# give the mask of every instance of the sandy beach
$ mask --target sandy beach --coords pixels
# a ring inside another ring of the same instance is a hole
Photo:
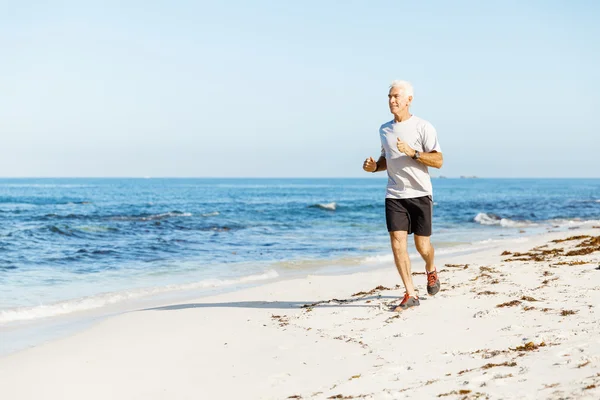
[[[422,299],[420,307],[396,314],[388,309],[401,298],[400,279],[392,264],[381,269],[340,276],[317,276],[276,282],[227,294],[130,312],[108,318],[76,334],[0,358],[0,399],[323,399],[336,398],[395,399],[406,398],[519,399],[600,398],[600,229],[594,227],[501,241],[485,251],[436,258],[443,290],[433,298],[426,295],[423,261],[413,262],[413,274]]]

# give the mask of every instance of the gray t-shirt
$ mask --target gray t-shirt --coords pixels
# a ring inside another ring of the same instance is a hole
[[[435,128],[428,122],[413,115],[407,120],[400,122],[389,121],[380,127],[380,135],[382,147],[381,155],[386,157],[388,178],[386,197],[395,199],[410,198],[432,195],[432,185],[427,166],[398,151],[397,146],[397,137],[405,142],[412,148],[420,152],[430,152],[434,151],[441,152]]]

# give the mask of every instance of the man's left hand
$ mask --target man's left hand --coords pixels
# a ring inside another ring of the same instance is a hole
[[[400,152],[405,154],[410,157],[413,157],[415,154],[415,150],[410,147],[407,143],[398,138],[397,141],[397,147]]]

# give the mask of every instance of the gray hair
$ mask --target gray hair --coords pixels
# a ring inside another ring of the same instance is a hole
[[[410,96],[410,97],[414,97],[414,91],[413,86],[407,81],[399,80],[395,80],[391,83],[390,88],[398,88],[403,95],[407,98]]]

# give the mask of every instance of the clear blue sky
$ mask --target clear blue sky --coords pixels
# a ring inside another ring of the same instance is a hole
[[[600,123],[600,1],[552,1],[340,1],[226,0],[208,2],[106,1],[0,2],[0,176],[16,177],[27,176],[341,177],[368,175],[361,170],[362,160],[379,154],[378,126],[391,118],[387,106],[388,85],[392,79],[408,79],[416,87],[412,111],[436,126],[446,161],[442,170],[431,173],[449,176],[472,175],[487,177],[599,177]]]

